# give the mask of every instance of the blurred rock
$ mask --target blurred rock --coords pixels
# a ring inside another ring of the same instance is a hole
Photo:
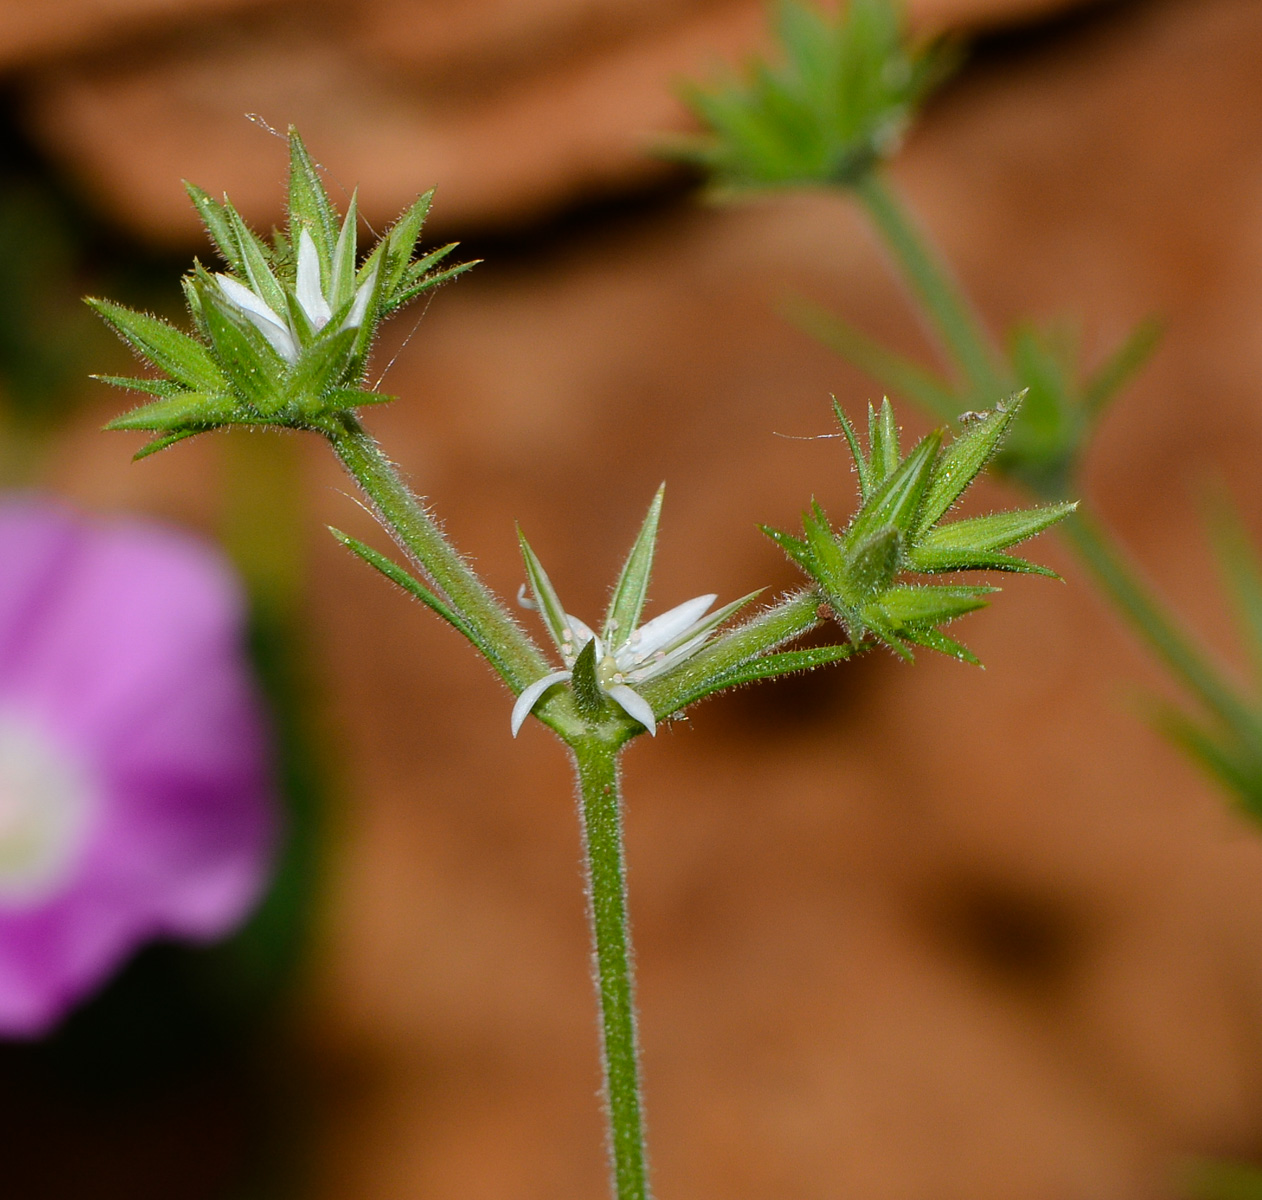
[[[174,181],[183,177],[229,193],[248,218],[265,226],[278,216],[272,146],[243,116],[253,114],[281,130],[294,123],[346,190],[360,185],[369,221],[388,222],[420,191],[436,183],[442,195],[433,220],[443,230],[527,224],[559,208],[661,178],[673,169],[651,153],[655,140],[688,122],[672,91],[680,81],[739,58],[764,41],[763,0],[545,0],[528,4],[489,0],[455,6],[435,0],[360,0],[359,4],[263,5],[251,21],[234,25],[208,19],[222,2],[190,11],[177,36],[168,36],[157,53],[112,43],[107,53],[94,53],[90,36],[73,46],[78,55],[25,72],[20,85],[33,134],[117,222],[148,238],[188,245],[198,234],[192,211]],[[912,19],[925,31],[988,26],[1075,6],[1074,0],[917,0],[909,6]]]

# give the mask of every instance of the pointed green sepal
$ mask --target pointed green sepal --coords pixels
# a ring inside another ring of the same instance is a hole
[[[205,431],[201,429],[188,429],[167,434],[156,438],[147,443],[132,456],[132,461],[137,462],[161,451],[177,443]]]
[[[184,391],[177,395],[161,399],[138,407],[111,420],[104,428],[111,431],[127,430],[170,431],[193,425],[203,428],[249,420],[249,415],[241,412],[232,397],[221,393],[214,395]]]
[[[901,633],[919,627],[940,625],[986,605],[988,597],[1000,589],[986,586],[911,585],[900,585],[889,588],[879,599],[880,608],[891,626]]]
[[[864,541],[878,528],[888,525],[907,535],[916,524],[941,442],[941,433],[935,431],[922,440],[875,491],[856,517],[846,535],[846,542],[851,545]]]
[[[1018,393],[996,409],[974,421],[951,442],[937,463],[925,495],[917,527],[918,534],[927,531],[953,506],[995,453],[1022,401],[1025,393]]]
[[[899,441],[899,431],[889,399],[885,397],[879,410],[869,404],[869,436],[870,454],[869,467],[874,486],[882,484],[898,467],[901,456]]]
[[[535,602],[558,648],[563,654],[572,652],[572,634],[565,611],[547,574],[519,527],[518,532],[519,543],[526,569],[529,587]]]
[[[193,390],[215,391],[223,388],[226,380],[203,346],[195,340],[161,319],[105,300],[88,298],[86,302],[95,311],[128,343],[145,359],[177,381]]]
[[[318,253],[323,277],[328,279],[331,268],[333,250],[338,231],[335,215],[322,182],[302,139],[292,125],[289,130],[290,162],[289,187],[290,236],[296,247],[299,227],[305,227],[310,231]]]
[[[588,640],[576,658],[572,671],[572,686],[577,706],[581,714],[590,718],[600,717],[606,706],[606,701],[598,681],[596,671],[596,639]]]
[[[872,491],[872,479],[868,464],[853,425],[842,409],[834,395],[832,399],[834,413],[841,427],[849,448],[858,478],[861,503],[866,502]]]
[[[614,590],[604,622],[602,637],[610,645],[617,634],[624,640],[638,626],[645,601],[652,568],[665,485],[664,482],[655,494]]]
[[[926,551],[955,550],[976,553],[1003,550],[1036,535],[1073,512],[1077,507],[1077,502],[1068,502],[1027,509],[1008,511],[957,521],[928,530],[919,541],[919,549]]]

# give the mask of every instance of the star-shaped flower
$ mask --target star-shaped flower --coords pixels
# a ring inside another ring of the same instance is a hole
[[[606,697],[655,736],[657,719],[650,704],[635,688],[670,671],[695,654],[721,624],[759,593],[755,592],[711,612],[717,593],[697,596],[640,625],[655,546],[663,489],[658,490],[616,586],[600,635],[564,609],[549,578],[524,537],[519,538],[529,581],[529,596],[523,584],[518,602],[540,612],[566,667],[545,675],[522,690],[512,710],[511,727],[514,738],[532,709],[552,686],[570,680],[581,705],[599,707]]]
[[[355,207],[352,203],[339,235],[327,287],[322,280],[320,257],[313,237],[305,226],[299,233],[294,303],[286,317],[277,312],[262,295],[231,275],[220,273],[215,276],[227,302],[260,331],[277,354],[289,364],[296,363],[309,336],[325,329],[333,315],[330,295],[335,302],[341,292],[348,291],[352,302],[337,331],[356,329],[362,324],[376,283],[378,264],[374,263],[363,283],[355,284],[356,233],[354,227]]]

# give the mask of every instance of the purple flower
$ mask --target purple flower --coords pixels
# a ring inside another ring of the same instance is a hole
[[[98,524],[42,501],[0,502],[0,1035],[33,1036],[44,1032],[115,970],[141,943],[159,936],[207,941],[227,933],[246,916],[265,884],[276,835],[262,716],[243,653],[243,602],[225,562],[207,547],[177,532],[134,521]]]

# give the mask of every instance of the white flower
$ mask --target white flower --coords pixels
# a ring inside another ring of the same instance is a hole
[[[216,277],[225,299],[260,331],[280,357],[291,364],[297,361],[303,345],[304,338],[288,315],[282,316],[257,292],[229,275],[219,273]],[[308,229],[303,226],[298,239],[298,258],[294,299],[314,332],[320,332],[332,318],[333,309],[321,278],[321,265],[316,245]],[[358,328],[363,322],[375,284],[377,271],[375,265],[368,277],[354,289],[352,305],[338,329]],[[349,219],[339,238],[328,293],[335,293],[339,288],[339,273],[353,270],[355,252],[353,228],[349,228]]]
[[[571,680],[578,657],[589,643],[594,643],[596,681],[601,691],[655,736],[656,722],[651,705],[635,688],[673,669],[700,650],[713,631],[757,592],[709,613],[717,594],[708,594],[693,598],[636,627],[646,585],[656,527],[656,509],[660,504],[660,493],[650,514],[650,537],[642,537],[636,548],[647,543],[647,553],[634,551],[616,591],[601,636],[562,608],[548,577],[523,538],[522,545],[533,599],[528,597],[524,584],[517,599],[525,607],[540,610],[567,669],[547,674],[524,688],[512,709],[511,727],[514,738],[529,714],[547,690],[559,682]],[[635,614],[626,622],[631,632],[624,634],[616,617],[619,612]],[[618,603],[631,589],[637,593],[628,605]]]

